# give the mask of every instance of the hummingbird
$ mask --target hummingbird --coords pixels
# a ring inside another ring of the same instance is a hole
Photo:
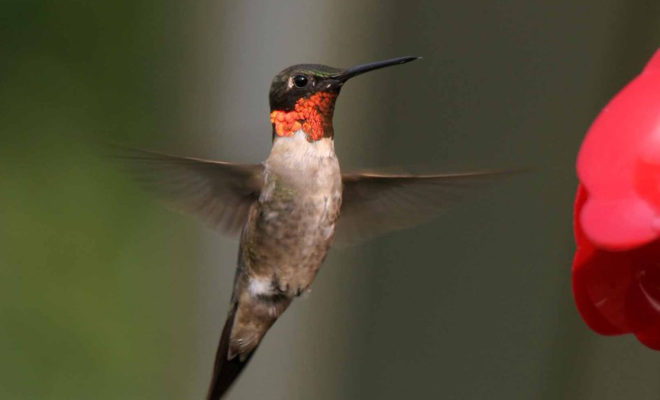
[[[452,190],[463,184],[493,174],[488,172],[419,175],[364,172],[342,173],[334,147],[333,113],[338,95],[347,81],[366,72],[410,62],[420,57],[400,57],[344,69],[315,64],[300,64],[287,67],[273,78],[269,93],[272,146],[268,158],[260,164],[242,164],[176,156],[132,148],[126,157],[138,164],[139,180],[173,207],[198,217],[223,233],[240,236],[237,265],[228,314],[221,334],[207,396],[208,400],[221,399],[251,358],[266,333],[297,296],[307,291],[314,280],[336,236],[349,242],[412,226],[434,217],[443,209]]]

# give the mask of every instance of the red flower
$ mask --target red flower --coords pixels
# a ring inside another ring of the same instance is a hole
[[[577,250],[573,265],[573,291],[577,306],[585,322],[596,332],[606,335],[634,333],[641,342],[654,349],[660,350],[660,53],[658,51],[639,76],[632,81],[606,106],[590,128],[579,153],[577,167],[580,182],[575,204],[574,225]]]

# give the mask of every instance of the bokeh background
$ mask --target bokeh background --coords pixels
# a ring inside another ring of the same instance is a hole
[[[272,76],[286,65],[309,61],[344,66],[407,54],[424,56],[424,60],[363,76],[347,84],[338,102],[335,119],[337,151],[345,169],[387,166],[422,166],[431,171],[520,166],[534,168],[531,173],[501,182],[431,224],[381,237],[362,246],[331,252],[311,293],[295,303],[270,332],[229,399],[389,399],[412,398],[473,399],[656,399],[660,397],[660,356],[629,337],[605,338],[590,332],[575,311],[570,288],[570,267],[574,248],[571,227],[575,156],[585,130],[606,101],[640,70],[660,43],[660,4],[656,1],[397,1],[393,0],[243,1],[86,1],[2,0],[0,10],[0,399],[202,399],[230,294],[237,242],[220,236],[187,217],[164,210],[88,144],[105,140],[192,156],[248,162],[264,160],[270,145],[267,92]]]

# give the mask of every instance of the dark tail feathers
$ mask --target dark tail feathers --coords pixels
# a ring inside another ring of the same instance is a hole
[[[220,400],[240,374],[249,361],[254,351],[241,361],[241,357],[237,356],[228,361],[228,352],[230,335],[236,312],[237,305],[235,304],[225,323],[216,355],[213,373],[211,382],[207,396],[207,400]]]

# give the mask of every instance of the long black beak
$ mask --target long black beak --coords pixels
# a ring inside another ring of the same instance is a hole
[[[344,82],[351,78],[364,73],[378,69],[387,67],[407,63],[418,59],[422,57],[409,56],[401,57],[355,66],[348,69],[343,72],[335,77],[335,79],[343,83]]]

